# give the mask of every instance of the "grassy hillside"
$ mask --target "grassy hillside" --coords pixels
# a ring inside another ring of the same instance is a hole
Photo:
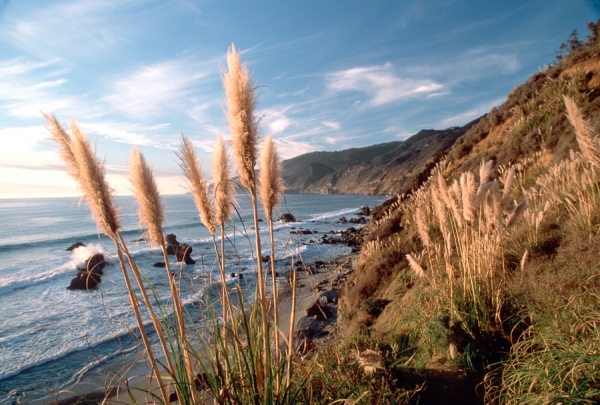
[[[338,304],[346,339],[339,347],[350,344],[381,353],[387,366],[385,377],[394,382],[410,367],[450,376],[452,384],[462,384],[457,371],[470,370],[482,384],[478,387],[479,402],[504,404],[597,403],[600,399],[600,199],[600,51],[598,27],[592,23],[590,36],[583,41],[570,42],[568,55],[513,90],[504,104],[473,125],[445,154],[423,166],[415,178],[423,181],[398,187],[399,194],[373,212],[357,273],[345,284]],[[436,384],[410,386],[408,377],[402,389],[389,384],[388,389],[414,394],[409,402],[430,397]],[[464,392],[463,404],[476,399],[474,384]]]

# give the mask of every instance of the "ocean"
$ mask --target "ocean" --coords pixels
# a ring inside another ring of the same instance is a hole
[[[100,234],[86,205],[73,198],[52,199],[14,199],[0,200],[0,405],[26,403],[50,397],[59,391],[68,389],[92,373],[98,373],[108,364],[130,364],[140,353],[135,337],[136,323],[130,309],[120,268],[115,262],[116,252],[110,239]],[[297,218],[298,223],[275,223],[275,241],[278,270],[283,275],[288,270],[292,255],[309,263],[315,260],[328,260],[350,251],[349,247],[317,243],[325,233],[340,232],[351,226],[338,223],[340,216],[351,217],[366,205],[372,208],[384,201],[385,197],[350,195],[286,195],[285,203],[276,213],[290,212]],[[198,262],[193,265],[180,265],[171,257],[172,268],[182,270],[181,294],[189,312],[201,309],[204,291],[210,291],[210,276],[217,283],[219,279],[212,240],[208,231],[201,223],[191,195],[164,195],[166,218],[163,231],[177,235],[177,241],[193,246],[192,257]],[[251,209],[247,195],[239,195],[236,217],[226,227],[226,248],[227,284],[238,283],[251,295],[256,277],[256,267],[252,257],[254,233]],[[138,225],[137,209],[133,196],[115,197],[123,222],[123,236],[134,258],[160,296],[166,301],[170,295],[166,269],[153,267],[154,263],[163,261],[160,249],[151,247],[141,240],[144,236]],[[88,257],[97,252],[105,254],[110,264],[104,268],[104,275],[98,289],[87,291],[65,289]],[[264,255],[270,254],[267,222],[259,223]],[[87,246],[71,252],[65,250],[78,240]],[[307,229],[317,232],[307,235],[293,235],[293,229]],[[245,275],[242,281],[229,275],[241,272]]]

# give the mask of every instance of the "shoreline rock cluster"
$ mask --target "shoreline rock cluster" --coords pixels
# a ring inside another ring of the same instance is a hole
[[[81,268],[78,268],[78,276],[72,279],[67,289],[72,290],[85,290],[94,289],[102,281],[103,271],[104,267],[108,264],[105,259],[103,254],[97,253],[86,260],[85,267]]]

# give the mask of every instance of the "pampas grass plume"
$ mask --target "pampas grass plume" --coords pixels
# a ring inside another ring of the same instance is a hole
[[[419,278],[423,278],[424,276],[424,271],[422,267],[420,265],[414,258],[411,254],[407,254],[406,257],[408,261],[411,268]]]
[[[218,134],[213,155],[213,172],[215,192],[215,216],[217,223],[224,224],[230,218],[235,200],[234,193],[234,184],[231,178],[231,164],[229,160],[229,154],[222,136]]]
[[[509,228],[516,223],[516,221],[520,218],[524,211],[527,205],[525,200],[523,200],[516,206],[515,207],[507,219],[506,223],[506,227]]]
[[[260,199],[264,209],[265,214],[268,220],[272,220],[272,214],[273,208],[277,206],[283,191],[283,182],[281,178],[281,164],[276,146],[270,133],[265,140],[260,158],[259,188],[260,194]]]
[[[56,142],[59,147],[59,155],[67,167],[69,174],[78,184],[84,195],[82,198],[88,202],[92,215],[99,228],[109,237],[114,237],[120,228],[120,218],[113,202],[113,191],[106,181],[104,165],[96,156],[95,152],[92,148],[87,137],[75,122],[70,122],[71,136],[66,132],[53,115],[45,116],[50,126],[50,139]]]
[[[222,80],[226,96],[227,110],[225,114],[232,136],[231,142],[241,183],[251,191],[255,189],[255,179],[254,168],[257,159],[256,152],[256,147],[258,140],[258,120],[255,116],[256,101],[255,94],[256,88],[253,84],[251,76],[246,66],[241,64],[240,56],[233,43],[227,54],[228,72],[222,73]]]
[[[196,154],[192,143],[186,137],[182,135],[181,142],[177,155],[180,160],[180,165],[187,180],[191,192],[194,197],[195,204],[200,214],[200,218],[202,222],[213,236],[216,230],[214,213],[212,207],[208,194],[208,189],[201,169],[199,160]]]
[[[591,126],[583,117],[580,110],[572,99],[567,96],[563,96],[568,115],[569,120],[575,129],[577,141],[584,156],[588,161],[598,167],[600,167],[600,149],[596,141],[593,136],[593,130]]]
[[[156,246],[162,244],[163,239],[162,224],[165,218],[163,208],[163,204],[159,194],[158,189],[152,170],[146,161],[144,157],[137,148],[133,147],[129,162],[130,175],[130,179],[139,207],[138,211],[141,227],[146,228],[151,244]]]

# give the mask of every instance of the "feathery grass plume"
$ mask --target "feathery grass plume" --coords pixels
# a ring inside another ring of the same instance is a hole
[[[446,214],[446,209],[443,198],[439,189],[439,187],[432,187],[431,193],[433,202],[434,209],[437,217],[440,224],[440,230],[444,236],[448,231],[448,222]]]
[[[50,126],[51,139],[59,145],[59,154],[67,166],[70,176],[75,179],[84,194],[83,199],[87,200],[95,220],[97,224],[109,238],[113,240],[119,260],[118,260],[125,282],[129,300],[153,371],[164,401],[168,401],[168,395],[150,344],[141,315],[138,302],[133,290],[126,267],[123,251],[124,250],[130,260],[131,258],[124,244],[119,243],[122,239],[119,231],[120,227],[120,222],[117,209],[113,206],[112,190],[106,181],[103,163],[97,158],[89,143],[87,137],[74,122],[70,123],[73,137],[69,136],[53,115],[46,116]]]
[[[188,381],[194,381],[194,376],[188,351],[189,346],[186,335],[183,311],[178,289],[174,279],[171,275],[171,271],[164,238],[162,224],[165,218],[163,209],[163,205],[152,170],[146,161],[144,157],[137,148],[133,147],[129,162],[130,174],[130,179],[139,207],[138,211],[140,222],[143,228],[146,228],[149,238],[151,244],[161,248],[165,262],[167,274],[171,290],[174,311],[177,319],[179,338],[181,341],[181,348],[183,359]],[[190,393],[192,397],[196,397],[192,389]]]
[[[209,198],[207,186],[196,154],[192,143],[186,137],[182,135],[178,153],[175,153],[180,160],[179,164],[189,184],[190,191],[194,197],[195,204],[200,214],[200,218],[202,222],[213,236],[216,230],[214,214],[211,202]]]
[[[424,276],[424,271],[422,267],[420,265],[414,258],[411,254],[407,254],[406,257],[412,270],[413,270],[418,277],[418,278],[422,279]]]
[[[281,164],[276,146],[270,133],[265,140],[260,158],[259,188],[260,194],[260,198],[267,219],[272,220],[272,216],[273,208],[279,205],[280,198],[283,193],[283,182],[281,178]]]
[[[514,166],[511,166],[507,172],[504,182],[503,194],[502,197],[503,199],[507,198],[512,190],[513,185],[515,180],[515,170]]]
[[[516,222],[520,217],[523,213],[527,205],[525,199],[515,206],[515,207],[509,216],[506,221],[506,227],[509,228],[516,223]]]
[[[70,122],[72,137],[67,134],[54,117],[46,117],[50,125],[51,138],[59,145],[59,152],[69,171],[70,176],[76,180],[90,208],[93,217],[97,224],[107,236],[113,237],[121,226],[118,212],[113,203],[112,190],[106,181],[103,163],[96,157],[95,152],[92,148],[87,137],[75,122]]]
[[[485,162],[482,160],[479,171],[479,182],[480,182],[478,190],[476,199],[479,204],[482,203],[485,196],[485,185],[489,182],[491,175],[493,171],[493,161],[491,160]]]
[[[440,173],[438,179],[438,183],[443,199],[446,204],[451,210],[456,223],[459,228],[462,228],[463,224],[463,218],[461,213],[457,202],[460,198],[460,188],[456,180],[454,182],[452,186],[448,188],[444,179]]]
[[[470,172],[466,172],[461,174],[460,181],[460,185],[462,197],[463,209],[463,216],[466,221],[471,221],[474,219],[473,210],[473,206],[475,195],[475,180],[474,175]]]
[[[568,115],[569,120],[574,128],[576,133],[576,138],[583,154],[586,160],[598,167],[600,167],[600,148],[593,134],[593,130],[591,126],[583,117],[580,110],[572,99],[567,96],[563,96]]]
[[[416,214],[415,217],[419,234],[424,246],[428,247],[431,246],[431,242],[428,231],[428,227],[425,221],[425,217],[422,210],[419,206],[416,210]]]
[[[129,163],[130,174],[131,176],[130,180],[135,192],[139,205],[138,213],[141,227],[147,230],[150,242],[154,246],[160,245],[164,239],[163,234],[162,224],[165,218],[163,208],[163,206],[153,174],[144,157],[137,148],[133,147]]]
[[[226,95],[227,110],[225,114],[232,137],[232,145],[237,164],[238,171],[242,184],[250,190],[254,190],[256,184],[254,167],[257,159],[256,152],[256,147],[258,140],[258,127],[259,121],[255,116],[254,112],[257,104],[255,96],[256,87],[252,82],[252,78],[246,66],[241,64],[240,56],[233,43],[227,55],[228,72],[222,72],[222,80]]]
[[[266,139],[265,139],[260,157],[259,189],[261,202],[269,224],[269,230],[271,250],[271,263],[273,300],[274,310],[274,323],[279,328],[278,294],[275,260],[275,248],[273,230],[273,210],[279,203],[280,198],[283,192],[283,182],[281,178],[281,165],[276,146],[270,133]],[[277,360],[280,360],[279,341],[279,335],[276,331],[275,336],[275,346],[277,349]]]
[[[233,44],[227,55],[228,72],[222,72],[222,80],[226,95],[227,110],[225,113],[232,136],[231,142],[241,183],[250,191],[251,196],[254,221],[257,264],[257,286],[262,324],[262,339],[263,347],[262,358],[256,358],[257,362],[263,362],[263,377],[269,375],[270,371],[268,363],[270,356],[270,349],[267,306],[266,299],[266,283],[260,258],[262,253],[258,217],[257,196],[255,167],[257,155],[256,148],[258,140],[258,126],[259,120],[255,115],[256,102],[255,95],[256,88],[253,84],[247,68],[241,64],[240,56]]]
[[[233,203],[235,203],[234,188],[234,184],[231,178],[231,164],[229,160],[229,155],[225,143],[220,133],[218,135],[213,154],[213,175],[215,191],[215,219],[218,224],[224,224],[231,216],[233,208]]]
[[[528,258],[529,253],[526,249],[524,253],[521,260],[520,265],[521,272],[523,272],[525,268]]]

